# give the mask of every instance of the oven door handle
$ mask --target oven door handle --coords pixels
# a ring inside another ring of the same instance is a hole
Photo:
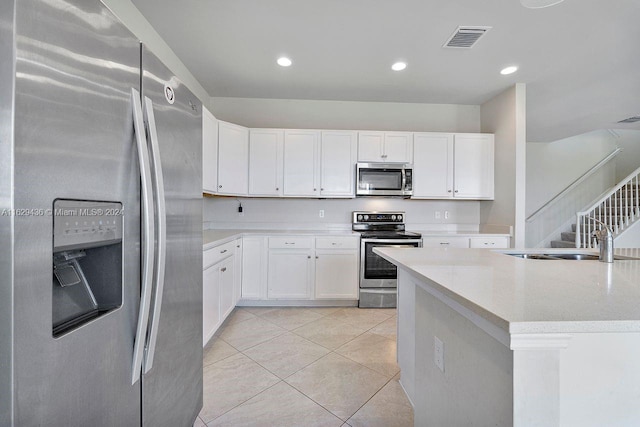
[[[361,242],[364,243],[379,243],[381,244],[376,246],[381,246],[389,244],[400,246],[412,246],[416,243],[422,244],[422,239],[400,239],[402,240],[396,239],[362,239]]]

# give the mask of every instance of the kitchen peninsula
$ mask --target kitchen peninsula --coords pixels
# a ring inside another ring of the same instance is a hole
[[[401,382],[415,409],[415,425],[580,426],[623,426],[640,425],[640,285],[640,260],[620,260],[610,264],[593,261],[522,259],[498,252],[478,249],[432,248],[403,249],[375,248],[375,252],[398,266],[398,360],[401,370]],[[638,256],[637,250],[616,250],[619,255]]]

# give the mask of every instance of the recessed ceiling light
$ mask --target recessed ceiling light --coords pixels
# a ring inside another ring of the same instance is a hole
[[[278,66],[279,65],[283,67],[287,67],[292,65],[292,60],[286,57],[281,57],[277,59]]]
[[[407,66],[408,65],[404,62],[396,62],[391,66],[392,70],[396,71],[400,71],[405,69]]]
[[[501,70],[500,73],[503,75],[508,75],[513,73],[517,71],[519,67],[515,66],[510,66]]]
[[[553,6],[560,3],[565,0],[520,0],[520,1],[522,5],[523,6],[527,8],[534,9],[543,8]]]

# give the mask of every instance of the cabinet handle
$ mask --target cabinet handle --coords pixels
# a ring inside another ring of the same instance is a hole
[[[381,157],[383,158],[387,158],[387,155],[386,154],[382,154]]]
[[[449,242],[440,242],[440,245],[448,245],[451,243]]]
[[[451,193],[452,191],[453,190],[448,190],[448,193]]]
[[[222,269],[219,271],[224,272],[228,269],[226,267],[222,267],[224,268],[220,268]]]
[[[318,259],[319,259],[319,256],[316,255],[315,258]]]
[[[321,191],[324,191],[324,188],[321,188]]]
[[[235,246],[238,248],[240,248],[240,245]]]
[[[225,250],[220,251],[221,254],[223,254],[227,252],[226,248]]]
[[[335,246],[336,245],[338,245],[338,243],[334,242],[330,243]]]
[[[274,190],[279,191],[279,188],[278,187]]]
[[[217,186],[220,188],[222,188],[222,185]]]
[[[310,259],[311,259],[311,256],[309,254],[307,258]]]
[[[285,245],[295,245],[295,242],[285,242]]]
[[[317,192],[317,188],[313,188],[314,193],[316,190]]]
[[[459,191],[460,190],[455,190],[455,193],[458,193]]]

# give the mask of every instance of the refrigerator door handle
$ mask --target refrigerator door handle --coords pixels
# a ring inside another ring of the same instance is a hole
[[[166,253],[166,211],[164,187],[162,167],[157,130],[152,101],[147,97],[144,98],[144,115],[148,128],[151,150],[151,156],[153,167],[153,176],[154,180],[157,220],[157,225],[158,245],[155,275],[156,282],[153,308],[150,321],[151,323],[145,351],[144,371],[145,375],[152,368],[156,346],[162,301],[165,275]]]
[[[142,266],[141,295],[137,327],[134,345],[134,352],[132,372],[132,386],[140,379],[142,367],[144,348],[146,337],[151,299],[154,259],[154,244],[155,232],[151,170],[140,94],[136,89],[132,88],[131,93],[131,101],[133,109],[133,118],[141,177],[142,219],[143,249]]]

